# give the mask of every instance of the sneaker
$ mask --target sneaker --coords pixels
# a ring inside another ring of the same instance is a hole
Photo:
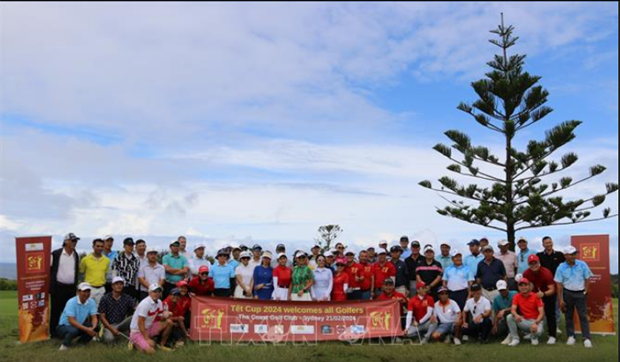
[[[520,343],[521,342],[517,339],[513,339],[508,345],[510,347],[514,347],[519,345]]]
[[[593,345],[590,339],[585,339],[584,342],[584,347],[587,348],[593,348]]]
[[[468,335],[464,335],[462,338],[463,341],[469,341],[469,336]]]
[[[532,338],[531,340],[531,344],[535,346],[539,345],[539,341],[538,338]]]
[[[572,336],[568,338],[566,344],[567,345],[571,346],[575,344],[576,340],[575,340],[574,336]]]
[[[425,337],[423,338],[422,338],[420,343],[422,344],[426,344],[428,343],[428,339]]]
[[[454,338],[454,344],[457,345],[461,345],[461,340],[458,338]]]
[[[180,348],[184,346],[185,342],[181,340],[180,340],[176,342],[174,347],[176,348],[174,349],[179,348]]]
[[[559,328],[557,328],[556,331],[556,335],[561,335],[562,333],[561,329]]]
[[[171,348],[161,345],[159,345],[159,349],[164,352],[170,352],[175,351],[173,350],[175,349]]]
[[[510,344],[511,340],[511,336],[509,334],[501,343],[502,345],[506,345]]]
[[[556,338],[552,337],[549,337],[548,341],[547,342],[548,345],[554,345],[556,342]]]
[[[532,334],[529,333],[525,334],[523,338],[526,340],[530,340],[531,339],[531,335]]]
[[[68,347],[63,344],[62,343],[59,349],[59,351],[64,351],[69,349],[69,347]]]
[[[131,342],[128,342],[127,346],[128,350],[133,350],[134,346],[135,345]]]
[[[442,341],[446,344],[450,344],[451,342],[451,337],[452,336],[448,335],[444,338],[444,341]]]

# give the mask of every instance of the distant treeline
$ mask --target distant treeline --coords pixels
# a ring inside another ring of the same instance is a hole
[[[5,290],[17,290],[17,284],[16,280],[9,280],[5,278],[0,278],[0,291]]]

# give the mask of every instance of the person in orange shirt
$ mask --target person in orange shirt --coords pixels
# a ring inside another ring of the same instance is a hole
[[[405,335],[411,337],[417,334],[420,335],[421,341],[419,341],[423,344],[427,343],[430,336],[430,330],[435,328],[436,321],[432,321],[432,318],[434,310],[434,301],[432,297],[427,294],[429,287],[425,282],[419,281],[416,284],[417,295],[410,298],[408,302],[405,329]],[[422,338],[422,333],[426,334]]]
[[[172,289],[170,294],[164,299],[163,303],[165,311],[169,311],[172,315],[170,319],[173,323],[173,328],[171,338],[171,340],[175,342],[175,347],[180,347],[184,344],[186,339],[190,336],[185,324],[185,308],[180,289],[178,287]]]
[[[334,301],[347,301],[347,295],[346,291],[349,289],[350,278],[349,274],[345,271],[346,261],[342,258],[338,258],[335,263],[336,265],[336,270],[333,276],[333,286],[331,300]]]
[[[381,248],[378,253],[378,261],[374,264],[375,286],[375,296],[381,295],[383,283],[386,279],[390,279],[394,280],[396,276],[396,269],[393,263],[387,260],[387,251]]]

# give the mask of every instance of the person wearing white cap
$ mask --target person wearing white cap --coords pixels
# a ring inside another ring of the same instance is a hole
[[[443,282],[443,286],[447,288],[449,292],[449,298],[457,303],[461,310],[463,309],[470,293],[470,288],[474,280],[473,275],[469,268],[469,266],[463,263],[462,253],[455,249],[451,249],[452,263],[444,272],[442,278]]]
[[[311,288],[311,296],[314,301],[329,301],[331,297],[331,294],[333,286],[333,272],[330,268],[326,267],[326,259],[324,255],[320,255],[316,258],[317,266],[313,271],[314,275],[314,282]]]
[[[437,292],[442,283],[443,270],[441,264],[435,260],[435,254],[434,249],[431,244],[426,244],[423,250],[425,258],[418,265],[416,269],[416,275],[417,281],[423,281],[427,286],[429,295],[433,297],[434,301],[438,299]]]
[[[67,303],[60,318],[59,324],[56,330],[58,336],[64,340],[60,348],[61,351],[68,349],[75,338],[78,337],[81,343],[86,343],[97,336],[98,317],[97,316],[97,307],[95,301],[90,296],[92,288],[89,283],[83,282],[78,285],[77,295],[70,299]]]
[[[317,267],[316,258],[320,255],[321,249],[320,245],[317,243],[316,245],[315,243],[311,249],[311,255],[309,256],[309,260],[308,264],[312,271],[313,270]]]
[[[261,265],[255,267],[254,270],[253,280],[254,298],[261,300],[271,300],[274,288],[273,287],[273,268],[271,267],[271,263],[272,255],[270,251],[264,251],[261,257]]]
[[[273,269],[273,281],[274,291],[271,297],[275,300],[286,301],[289,297],[289,290],[291,285],[292,277],[292,270],[286,266],[287,264],[287,256],[283,253],[278,253],[277,256],[278,266]]]
[[[247,299],[251,299],[253,294],[253,278],[255,266],[248,263],[252,257],[252,253],[248,251],[245,251],[240,253],[241,264],[236,267],[235,272],[237,284],[234,293],[234,298]]]
[[[564,251],[566,261],[560,264],[556,271],[554,280],[557,284],[560,307],[565,313],[567,337],[568,335],[567,345],[575,345],[574,314],[575,310],[577,311],[585,347],[592,348],[589,323],[587,309],[587,297],[590,286],[590,278],[592,278],[593,274],[587,264],[581,260],[577,260],[577,252],[576,248],[572,246],[567,246]]]
[[[495,254],[495,258],[496,258],[503,262],[506,270],[507,283],[510,290],[517,290],[517,285],[515,280],[515,276],[517,272],[518,268],[517,255],[513,251],[509,250],[509,242],[504,239],[498,241],[498,246],[500,250],[499,254]]]
[[[295,255],[297,265],[293,267],[292,274],[292,279],[290,291],[290,300],[295,301],[311,301],[312,297],[310,292],[314,281],[314,276],[313,272],[308,265],[308,258],[306,253],[302,251],[298,251]]]
[[[152,247],[148,248],[146,253],[148,262],[143,264],[138,272],[138,280],[140,284],[139,289],[140,296],[138,300],[142,300],[148,296],[148,287],[153,284],[158,284],[163,287],[165,280],[165,267],[157,262],[158,254],[158,250]]]
[[[164,310],[163,304],[160,298],[163,290],[161,285],[155,283],[149,286],[149,296],[140,302],[137,307],[130,324],[130,341],[137,349],[148,354],[155,353],[156,342],[152,339],[160,335],[162,336],[158,347],[164,351],[170,351],[171,349],[165,346],[173,329],[174,323],[171,319],[172,313]]]
[[[50,317],[50,334],[55,336],[55,329],[58,324],[61,314],[68,300],[75,297],[77,289],[79,272],[79,266],[80,258],[75,248],[80,238],[73,233],[65,234],[62,247],[53,251],[51,255],[50,287],[49,289],[51,306]]]
[[[510,289],[509,291],[507,282],[503,280],[499,280],[496,284],[497,289],[499,293],[492,302],[492,309],[494,314],[492,334],[502,336],[507,335],[501,344],[506,345],[511,342],[511,338],[508,332],[508,328],[506,318],[511,312],[513,299],[517,292]]]
[[[133,312],[136,306],[136,300],[131,296],[124,292],[124,279],[118,276],[113,278],[112,283],[112,292],[108,293],[102,298],[98,308],[99,316],[103,325],[103,343],[111,343],[117,340],[121,332],[128,333]]]
[[[192,278],[198,276],[199,272],[198,272],[201,266],[205,265],[211,269],[212,263],[206,258],[205,253],[205,244],[197,244],[194,248],[194,256],[188,259],[188,265],[190,272]]]

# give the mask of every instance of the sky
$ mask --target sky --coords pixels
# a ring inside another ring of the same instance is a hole
[[[579,153],[579,161],[566,175],[582,177],[594,163],[608,167],[606,173],[565,193],[567,199],[602,193],[605,183],[618,181],[618,3],[63,3],[5,3],[1,5],[0,128],[0,220],[1,262],[15,261],[14,236],[53,235],[55,248],[68,231],[83,237],[77,248],[88,251],[91,239],[112,233],[119,243],[125,235],[145,239],[150,245],[162,248],[179,235],[186,235],[191,246],[205,241],[210,254],[226,244],[259,243],[269,249],[283,241],[292,249],[309,249],[320,225],[339,224],[344,230],[340,241],[356,250],[384,239],[394,243],[402,234],[435,245],[444,240],[461,249],[470,238],[488,236],[493,242],[506,237],[502,233],[441,216],[434,211],[445,204],[438,194],[418,186],[419,181],[448,175],[449,161],[431,149],[437,142],[449,143],[443,132],[454,128],[467,132],[474,142],[500,151],[503,141],[455,108],[461,101],[472,102],[477,98],[469,83],[483,77],[497,48],[488,42],[502,12],[520,40],[510,51],[527,55],[525,70],[542,78],[540,83],[550,91],[549,104],[555,111],[517,137],[516,144],[522,147],[531,139],[543,139],[546,130],[565,120],[582,120],[576,139],[564,148]],[[618,218],[605,221],[523,231],[536,250],[543,236],[551,235],[559,247],[568,244],[571,235],[610,234],[612,271],[618,272]],[[604,204],[618,212],[616,193]]]

